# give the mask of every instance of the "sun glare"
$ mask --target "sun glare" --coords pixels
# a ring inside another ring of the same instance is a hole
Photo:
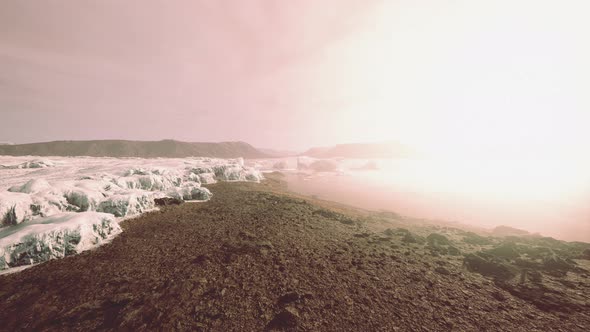
[[[582,55],[590,55],[590,49],[575,42],[582,34],[585,20],[574,9],[566,6],[558,8],[546,1],[510,5],[513,12],[503,13],[506,3],[460,1],[449,3],[402,1],[383,3],[355,35],[334,45],[326,50],[313,87],[322,96],[348,96],[332,116],[338,129],[329,135],[335,140],[365,141],[394,140],[408,144],[424,157],[435,159],[433,175],[428,180],[455,187],[504,195],[562,197],[584,189],[588,162],[585,151],[590,148],[590,132],[584,127],[590,122],[589,101],[579,90],[581,86],[590,86],[590,67]],[[554,19],[550,22],[541,19],[545,14]],[[526,15],[534,6],[536,15]],[[326,61],[337,57],[340,62]]]
[[[514,5],[511,13],[501,12],[502,4],[463,1],[441,4],[402,1],[397,3],[387,2],[376,8],[367,23],[351,37],[336,43],[322,54],[312,87],[317,94],[313,100],[331,98],[344,99],[333,114],[342,132],[335,136],[346,137],[351,141],[374,140],[397,140],[414,144],[435,154],[494,153],[520,157],[562,154],[582,154],[583,149],[590,147],[590,133],[584,126],[590,122],[590,100],[580,90],[580,86],[590,86],[590,67],[584,56],[590,56],[590,48],[579,44],[574,37],[582,37],[585,20],[566,6],[558,9],[546,2],[530,2],[536,6]],[[531,6],[553,18],[553,22],[542,21],[539,15],[526,15]],[[371,130],[353,130],[365,127]]]

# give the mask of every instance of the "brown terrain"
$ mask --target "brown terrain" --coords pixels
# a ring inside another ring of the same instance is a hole
[[[0,276],[0,331],[38,330],[96,330],[263,331],[268,330],[309,331],[590,331],[590,246],[583,243],[571,243],[530,235],[481,235],[444,225],[409,219],[394,214],[365,211],[288,193],[278,174],[261,183],[221,183],[209,186],[214,195],[209,202],[173,205],[122,223],[124,232],[109,244],[92,251],[38,265],[17,273]]]

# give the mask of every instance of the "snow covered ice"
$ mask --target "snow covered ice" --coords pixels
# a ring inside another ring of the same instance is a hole
[[[121,232],[118,222],[123,218],[133,217],[155,208],[154,198],[168,197],[194,201],[207,201],[212,195],[209,189],[200,186],[220,181],[250,181],[259,182],[263,177],[261,172],[255,167],[244,166],[244,159],[185,158],[181,159],[97,158],[85,157],[53,157],[42,159],[31,157],[12,157],[0,156],[0,270],[36,263],[77,253],[103,244]]]
[[[121,232],[121,228],[113,215],[105,213],[91,212],[73,213],[63,213],[44,218],[38,218],[29,222],[10,227],[6,227],[0,230],[0,270],[11,267],[34,264],[56,258],[60,258],[86,250],[90,249],[107,242]]]
[[[26,161],[19,164],[5,165],[0,165],[0,169],[4,168],[13,169],[22,169],[37,168],[41,168],[54,167],[55,165],[56,164],[52,161],[47,159],[35,159],[37,160]]]

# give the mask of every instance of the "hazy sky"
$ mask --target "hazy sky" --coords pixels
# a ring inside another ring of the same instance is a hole
[[[541,0],[371,1],[333,0],[285,1],[261,0],[158,1],[70,0],[4,0],[0,2],[0,141],[27,142],[66,139],[156,139],[171,138],[189,141],[243,140],[260,147],[302,149],[310,146],[359,141],[399,140],[436,151],[445,148],[459,152],[488,149],[564,152],[586,150],[590,147],[590,36],[589,3],[585,0],[545,1]]]

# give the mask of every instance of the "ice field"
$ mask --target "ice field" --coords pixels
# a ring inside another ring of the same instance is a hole
[[[161,159],[68,157],[42,158],[0,156],[0,270],[32,264],[81,252],[105,243],[121,232],[118,222],[124,218],[132,217],[155,208],[154,199],[164,197],[176,198],[187,201],[207,201],[211,196],[210,191],[200,185],[224,181],[261,181],[262,173],[255,168],[244,166],[244,159],[185,158],[181,159]]]

